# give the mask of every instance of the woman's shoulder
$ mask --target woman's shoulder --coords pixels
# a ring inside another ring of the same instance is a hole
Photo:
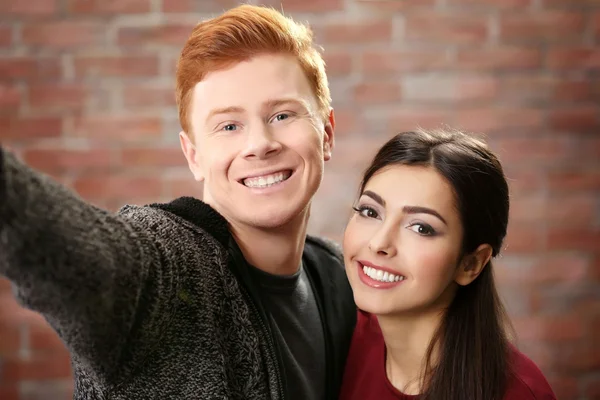
[[[506,394],[504,400],[530,399],[534,400],[556,400],[556,397],[543,373],[533,361],[511,344],[510,351],[511,374],[508,383]]]

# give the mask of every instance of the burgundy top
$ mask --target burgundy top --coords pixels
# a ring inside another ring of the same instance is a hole
[[[340,400],[416,400],[420,396],[404,394],[394,387],[386,376],[385,365],[385,343],[377,320],[375,316],[365,312],[359,311],[356,325],[345,370]],[[511,361],[514,367],[514,373],[509,380],[504,400],[527,400],[532,399],[557,400],[550,386],[540,370],[529,358],[515,348],[511,346]]]

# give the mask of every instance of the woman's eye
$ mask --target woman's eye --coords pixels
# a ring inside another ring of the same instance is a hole
[[[363,206],[363,207],[354,208],[355,211],[362,216],[368,218],[376,218],[380,217],[376,210],[370,207]]]
[[[415,232],[421,235],[426,236],[431,236],[435,234],[435,230],[429,225],[420,223],[412,224],[409,228]]]

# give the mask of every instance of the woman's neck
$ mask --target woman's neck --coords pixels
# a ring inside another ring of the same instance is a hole
[[[443,311],[440,310],[426,314],[412,315],[377,316],[382,331],[386,346],[386,358],[385,363],[387,376],[392,385],[402,392],[411,395],[421,394],[423,390],[423,377],[427,363],[428,349],[443,319]],[[432,353],[430,362],[434,364],[437,357],[437,345]]]

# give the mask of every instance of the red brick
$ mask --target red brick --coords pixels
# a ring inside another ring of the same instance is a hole
[[[539,309],[539,303],[537,291],[535,287],[528,287],[516,285],[512,285],[510,286],[499,286],[498,289],[499,293],[508,312],[511,317],[524,316],[528,316],[537,313]]]
[[[353,100],[360,104],[367,104],[388,103],[400,100],[401,96],[401,87],[396,83],[388,81],[375,81],[373,82],[362,82],[355,85],[352,90],[352,96]]]
[[[566,400],[580,400],[580,384],[579,380],[575,377],[562,375],[563,376],[544,374],[553,391],[557,399]]]
[[[83,171],[93,169],[101,169],[105,170],[114,165],[114,159],[111,158],[111,150],[95,148],[96,149],[90,150],[44,149],[29,149],[24,152],[24,158],[27,163],[33,167],[41,170],[47,172]]]
[[[550,316],[541,316],[522,318],[517,318],[513,319],[513,324],[521,340],[539,340],[551,342],[560,341],[572,341],[581,339],[584,335],[584,324],[581,316],[573,315],[561,315],[559,316],[554,315]]]
[[[504,248],[503,252],[506,254],[525,253],[539,251],[543,249],[544,245],[544,233],[542,228],[517,226],[516,224],[509,224],[507,235],[505,239]]]
[[[569,141],[563,138],[528,137],[518,138],[501,137],[497,138],[491,138],[489,142],[491,148],[496,151],[503,163],[523,162],[524,163],[556,163],[561,161],[570,159],[573,154]]]
[[[548,189],[557,192],[586,191],[595,191],[600,190],[600,171],[596,170],[575,170],[571,171],[567,170],[562,170],[558,171],[552,171],[548,172]]]
[[[596,399],[600,398],[600,378],[591,376],[593,377],[586,379],[583,391],[585,396],[590,399]],[[600,332],[600,331],[596,331],[596,333]]]
[[[387,130],[386,133],[389,135],[400,132],[414,130],[419,127],[427,129],[438,128],[445,124],[449,123],[451,115],[448,109],[438,109],[430,107],[395,107],[391,110],[387,111],[382,116],[376,115],[377,119],[382,121]]]
[[[16,300],[12,292],[7,292],[0,294],[0,306],[0,321],[9,326],[18,326],[33,319],[39,318],[39,314],[35,313],[35,312],[21,306]]]
[[[410,41],[422,43],[428,42],[446,44],[467,44],[471,45],[485,43],[488,37],[488,27],[486,19],[476,15],[448,15],[438,14],[428,11],[429,12],[411,14],[406,16],[405,32],[406,38]]]
[[[517,13],[500,17],[500,33],[501,39],[512,41],[561,41],[572,40],[581,37],[585,28],[584,17],[581,13],[565,11],[548,10],[531,13]]]
[[[511,102],[510,104],[537,103],[551,99],[551,95],[560,81],[560,79],[554,76],[541,74],[539,73],[523,75],[509,75],[503,79],[500,88],[500,97],[504,100]]]
[[[66,351],[65,345],[56,333],[46,324],[32,324],[29,328],[29,346],[31,351],[35,353],[46,352],[50,351],[55,353],[58,351]]]
[[[95,116],[82,117],[75,122],[75,134],[78,136],[85,136],[95,140],[109,143],[112,142],[127,142],[145,140],[150,140],[155,141],[162,133],[162,120],[158,117],[145,116],[123,115],[119,116],[111,115],[93,115]]]
[[[38,381],[33,384],[30,382],[25,382],[21,386],[21,400],[44,400],[48,399],[57,400],[69,400],[73,399],[73,380],[69,378],[70,379],[65,379],[45,381]]]
[[[564,70],[568,69],[587,70],[600,70],[600,49],[587,47],[585,48],[576,48],[570,47],[562,48],[549,48],[547,59],[548,67],[552,69]]]
[[[10,383],[0,382],[0,399],[5,400],[22,400],[20,397],[20,393],[18,385],[15,383]]]
[[[22,97],[21,92],[18,87],[10,85],[4,85],[0,84],[0,115],[3,114],[8,113],[12,114],[18,110],[22,102]]]
[[[586,132],[595,133],[600,125],[600,108],[593,106],[579,107],[575,108],[550,110],[548,117],[548,121],[550,128],[561,131],[576,132]]]
[[[600,160],[600,138],[593,132],[588,136],[580,135],[577,139],[576,144],[577,144],[576,149],[577,154],[583,159],[596,160]],[[591,132],[586,132],[586,135],[589,133]]]
[[[259,4],[274,7],[277,9],[282,10],[286,13],[295,12],[309,12],[320,13],[343,10],[344,6],[344,0],[287,0],[283,1],[279,0],[264,0]]]
[[[74,21],[62,21],[58,22],[51,22],[28,24],[23,27],[22,34],[22,41],[25,45],[36,46],[41,46],[51,48],[62,48],[81,47],[96,44],[101,44],[103,40],[104,27],[97,23]]]
[[[503,285],[534,285],[543,287],[549,284],[565,284],[574,285],[584,282],[592,276],[591,265],[588,257],[578,254],[559,254],[528,256],[517,256],[510,258],[501,258],[496,264],[495,272],[499,282]]]
[[[592,100],[594,95],[588,81],[582,79],[564,78],[553,75],[537,73],[533,75],[522,75],[508,76],[501,82],[501,98],[511,102],[511,104],[520,103],[536,103],[554,101],[562,101],[566,102]]]
[[[142,27],[125,27],[118,30],[118,44],[122,46],[134,46],[165,45],[177,46],[181,47],[188,39],[192,32],[194,25],[178,24],[167,24],[163,25]]]
[[[486,76],[464,75],[460,76],[413,76],[405,75],[402,85],[404,99],[407,101],[418,101],[439,102],[450,101],[454,102],[459,101],[479,101],[491,99],[495,97],[498,89],[498,83],[496,79],[492,77]]]
[[[572,227],[589,227],[595,224],[597,204],[598,200],[591,195],[579,194],[566,195],[554,196],[547,202],[547,214],[542,218],[549,226]]]
[[[67,7],[68,12],[75,14],[92,14],[96,15],[109,14],[121,14],[144,13],[151,11],[151,4],[150,0],[68,0]]]
[[[8,47],[11,45],[13,37],[12,30],[10,26],[0,26],[0,47]]]
[[[58,0],[33,0],[25,2],[18,0],[3,0],[0,3],[0,14],[11,16],[11,15],[26,16],[45,16],[55,14],[58,10]]]
[[[323,55],[324,60],[326,64],[326,72],[328,77],[334,77],[347,76],[352,72],[353,68],[353,57],[349,52],[345,51],[326,51]]]
[[[592,25],[596,40],[600,39],[600,11],[597,11],[593,14]]]
[[[58,57],[52,58],[40,56],[34,57],[14,57],[0,58],[0,80],[27,79],[28,82],[45,79],[54,80],[58,80],[62,73],[60,63]]]
[[[124,84],[123,89],[123,101],[125,106],[129,109],[135,107],[168,107],[175,106],[175,93],[174,84],[165,85],[147,84]]]
[[[493,71],[512,70],[538,69],[542,63],[542,55],[540,49],[533,47],[501,46],[492,48],[476,48],[470,47],[463,49],[458,49],[456,62],[451,64],[455,69],[460,71],[469,70]]]
[[[0,295],[4,293],[7,293],[12,291],[12,287],[11,282],[7,279],[0,277]]]
[[[542,0],[542,5],[549,8],[558,7],[574,7],[572,8],[587,7],[600,6],[600,0],[575,0],[577,1],[569,0]]]
[[[594,341],[592,345],[589,345],[584,342],[574,342],[570,349],[566,349],[561,352],[561,368],[571,369],[575,371],[584,371],[597,370],[600,366],[600,347],[597,346],[597,342]]]
[[[326,49],[328,44],[337,44],[342,43],[351,44],[362,43],[387,42],[391,40],[392,34],[392,27],[390,19],[367,19],[344,22],[332,22],[322,26],[314,26],[318,43],[324,43]]]
[[[478,107],[457,110],[455,114],[455,123],[458,128],[473,132],[479,132],[487,134],[498,132],[509,132],[514,129],[528,129],[531,131],[544,127],[544,110],[542,109],[519,107],[521,108],[510,108],[506,107],[500,108]]]
[[[558,102],[594,101],[595,96],[589,82],[583,79],[575,79],[569,80],[568,78],[564,78],[557,82],[552,95],[552,99]]]
[[[452,7],[467,7],[470,12],[473,8],[496,9],[526,9],[531,7],[533,0],[447,0],[447,4]]]
[[[214,12],[222,12],[239,4],[239,1],[235,0],[169,0],[162,2],[162,11],[168,13],[191,13]]]
[[[21,339],[20,324],[7,324],[3,321],[0,321],[0,360],[5,357],[16,356],[20,350],[21,344]]]
[[[413,11],[417,9],[427,9],[435,5],[436,1],[434,0],[404,0],[400,1],[380,0],[356,0],[355,2],[359,7],[360,12],[365,11],[371,13],[380,13],[388,15],[393,12],[402,12]]]
[[[546,187],[544,174],[542,172],[531,169],[518,168],[516,169],[511,169],[509,165],[504,165],[504,172],[510,188],[510,192],[512,196],[521,196],[530,195],[541,192]]]
[[[598,251],[598,243],[600,243],[600,230],[592,228],[569,228],[553,227],[548,229],[548,248],[555,250]]]
[[[62,133],[62,121],[60,118],[50,117],[0,117],[0,142],[2,139],[15,140],[20,140],[29,141],[38,138],[42,138],[59,137]]]
[[[75,70],[76,76],[81,77],[146,77],[158,75],[159,71],[159,60],[157,56],[114,56],[112,57],[79,57],[74,60]]]
[[[366,129],[364,118],[361,111],[357,110],[352,107],[343,108],[341,107],[334,107],[335,127],[335,134],[337,138],[348,135],[353,134],[361,135],[365,133]]]
[[[545,217],[547,210],[547,199],[543,196],[537,195],[535,196],[530,196],[515,198],[512,199],[510,206],[510,216],[509,220],[513,223],[519,224],[535,222],[535,221]]]
[[[29,104],[33,109],[41,110],[79,110],[84,108],[86,100],[88,96],[88,88],[80,84],[41,84],[37,85],[30,85],[28,94]]]
[[[69,378],[71,374],[70,360],[67,354],[49,354],[47,355],[40,355],[27,360],[22,360],[14,358],[9,358],[4,360],[2,370],[0,370],[0,381],[35,380],[49,380],[54,379]]]
[[[398,74],[408,72],[421,72],[433,70],[442,70],[451,65],[444,52],[434,51],[367,51],[361,55],[361,71],[363,75],[380,77],[387,74]]]
[[[156,198],[161,195],[162,185],[158,177],[138,177],[112,174],[108,175],[104,174],[100,175],[85,176],[75,181],[73,187],[81,196],[87,199],[127,199],[127,201],[134,201],[141,198]]]
[[[122,150],[122,165],[129,170],[132,168],[175,167],[179,166],[180,167],[187,166],[186,161],[181,149],[179,147],[171,148],[162,148],[127,148]]]
[[[191,196],[199,199],[203,199],[203,185],[192,178],[191,173],[189,177],[183,177],[171,178],[165,181],[164,185],[166,194],[170,199],[175,198],[183,196]]]

